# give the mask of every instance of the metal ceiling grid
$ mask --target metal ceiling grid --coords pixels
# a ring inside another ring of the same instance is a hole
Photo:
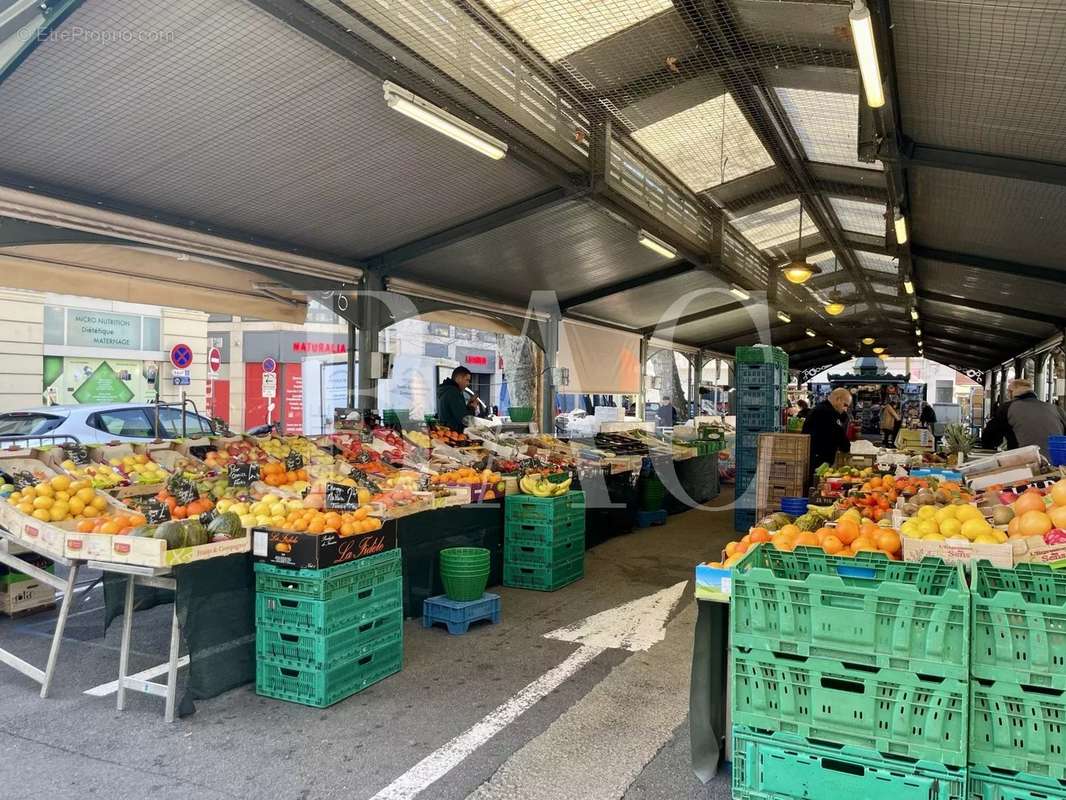
[[[541,192],[550,184],[515,162],[492,162],[388,109],[378,80],[269,15],[243,3],[145,1],[132,6],[115,0],[96,0],[81,7],[64,23],[88,30],[141,30],[173,33],[173,41],[147,42],[140,37],[102,44],[45,41],[0,87],[1,171],[25,181],[53,184],[112,202],[179,216],[340,254],[361,257]]]
[[[1016,308],[1023,317],[1027,311],[1051,315],[1060,315],[1066,326],[1066,271],[1063,272],[1063,281],[1059,283],[1034,280],[1018,276],[998,276],[983,270],[930,259],[920,259],[918,263],[921,271],[921,285],[923,290],[944,293],[954,292],[1006,307]]]
[[[773,162],[730,94],[723,94],[632,132],[633,138],[667,167],[693,191],[700,192],[751,173],[773,166]]]
[[[882,170],[880,162],[868,163],[857,160],[859,98],[857,92],[847,93],[785,87],[775,87],[775,91],[796,133],[808,159],[812,161],[839,164],[863,169]]]
[[[754,303],[751,307],[711,316],[673,328],[673,337],[681,342],[701,344],[715,350],[714,343],[739,337],[745,334],[748,342],[759,332],[758,327],[763,324],[769,330],[769,322],[765,315],[765,307]]]
[[[1066,149],[1066,6],[1059,0],[892,0],[891,6],[902,119],[905,132],[917,142],[947,148],[1062,163]]]
[[[792,254],[787,251],[787,245],[798,240],[800,225],[800,204],[798,199],[791,199],[777,205],[756,212],[732,219],[732,226],[757,248],[782,257],[788,257]],[[805,215],[804,224],[804,235],[816,230]]]
[[[489,295],[511,302],[525,304],[533,290],[555,290],[562,301],[593,287],[606,286],[659,269],[670,261],[638,243],[636,231],[590,201],[576,200],[565,202],[396,265],[395,274],[456,290]]]
[[[701,313],[714,314],[714,309],[733,303],[736,298],[729,294],[728,287],[718,278],[705,270],[692,271],[578,306],[572,309],[580,314],[609,321],[621,325],[645,328],[691,314]]]
[[[849,231],[884,237],[886,228],[885,206],[849,198],[835,197],[830,197],[829,201],[844,230]]]
[[[961,326],[972,324],[987,328],[1014,330],[1024,335],[1043,336],[1048,334],[1048,324],[1028,318],[1024,309],[1017,309],[1017,315],[1007,315],[973,308],[966,305],[966,300],[960,297],[957,302],[948,302],[944,300],[931,300],[927,297],[921,297],[918,302],[921,312],[938,318],[956,320]]]
[[[1062,254],[1066,251],[1066,187],[1017,179],[978,175],[926,167],[912,167],[908,172],[912,204],[919,209],[912,223],[912,240],[928,247],[965,254],[976,254],[1006,261],[1055,268],[1063,268]]]

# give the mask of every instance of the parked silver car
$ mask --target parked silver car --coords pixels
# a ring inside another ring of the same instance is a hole
[[[127,403],[122,404],[74,405],[57,405],[0,413],[0,442],[4,436],[23,438],[69,436],[83,443],[102,443],[114,441],[138,442],[181,437],[183,411],[177,407]],[[215,431],[210,419],[187,411],[184,415],[186,436],[212,435]]]

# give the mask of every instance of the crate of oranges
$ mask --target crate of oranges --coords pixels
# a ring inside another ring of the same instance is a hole
[[[298,496],[310,487],[310,479],[308,470],[303,468],[295,470],[286,470],[284,463],[275,461],[260,465],[260,480],[272,488]]]

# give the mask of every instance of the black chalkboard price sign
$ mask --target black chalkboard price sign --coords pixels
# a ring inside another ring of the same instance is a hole
[[[169,508],[167,504],[154,498],[150,498],[142,507],[143,512],[149,524],[159,524],[170,520],[171,516]]]
[[[350,511],[358,509],[360,506],[357,487],[334,483],[327,483],[326,490],[325,507],[332,510],[337,510]]]
[[[183,506],[196,501],[199,497],[199,492],[195,485],[190,481],[183,479],[176,479],[171,484],[170,489],[178,504]]]
[[[60,446],[64,453],[65,458],[73,462],[78,466],[84,466],[89,464],[89,459],[87,447],[83,444],[79,443],[64,443]]]
[[[420,477],[418,483],[418,490],[423,492],[430,491],[432,487],[432,476],[424,473]]]
[[[238,486],[247,487],[260,478],[260,471],[258,463],[235,463],[229,465],[227,471],[228,482],[232,486]]]
[[[293,450],[290,450],[285,459],[285,467],[286,471],[294,471],[302,469],[304,466],[304,459],[302,455]]]

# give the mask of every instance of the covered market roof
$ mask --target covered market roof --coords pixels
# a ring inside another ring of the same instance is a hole
[[[219,269],[246,269],[265,278],[243,288],[275,301],[277,283],[303,290],[356,286],[366,272],[521,308],[534,290],[555,290],[564,315],[721,352],[761,339],[785,347],[798,369],[838,361],[840,351],[859,355],[865,335],[898,356],[918,353],[964,368],[990,368],[1062,331],[1066,310],[1066,12],[1050,1],[1005,4],[988,0],[870,0],[887,103],[877,111],[865,103],[848,18],[851,2],[820,0],[240,0],[225,3],[103,0],[13,1],[0,27],[0,248],[31,247],[39,260],[58,242],[27,233],[26,223],[76,231],[85,247],[137,244],[198,255]],[[507,145],[506,158],[490,159],[393,110],[384,99],[388,80]],[[783,281],[778,268],[799,255],[822,272],[802,286]],[[11,38],[28,19],[53,33],[27,42]],[[897,243],[893,219],[898,209],[908,222],[909,240]],[[846,306],[835,318],[822,309],[831,296]],[[643,231],[666,246],[655,252],[637,240]]]

